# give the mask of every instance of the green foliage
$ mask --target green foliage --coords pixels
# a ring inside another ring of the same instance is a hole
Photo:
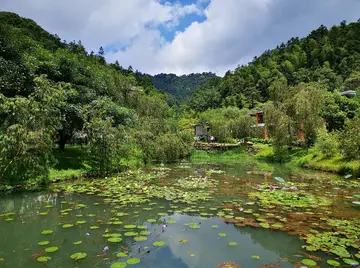
[[[188,101],[193,92],[197,89],[208,84],[210,80],[216,78],[216,75],[213,73],[205,73],[193,74],[178,76],[174,74],[158,74],[152,77],[152,81],[158,90],[162,90],[168,93],[174,97],[176,101],[180,103],[184,103]]]
[[[241,110],[236,107],[225,107],[227,108],[210,109],[200,114],[199,118],[205,121],[210,128],[210,134],[214,136],[219,142],[230,142],[234,139],[239,139],[254,135],[253,134],[254,132],[255,119],[249,115],[248,110],[245,109]]]
[[[347,159],[353,159],[357,160],[360,159],[360,134],[359,136],[360,130],[360,118],[355,118],[355,119],[346,121],[346,125],[342,136],[341,143],[341,147],[344,154]]]
[[[8,98],[0,94],[0,118],[1,122],[0,126],[0,182],[15,184],[34,178],[38,178],[44,181],[48,178],[48,171],[54,161],[52,154],[53,143],[52,136],[59,127],[61,118],[60,109],[64,104],[67,97],[67,93],[62,85],[55,85],[51,83],[43,77],[35,79],[36,85],[35,91],[26,98],[22,97]]]
[[[329,133],[325,128],[318,130],[317,138],[315,144],[315,150],[319,151],[319,152],[328,157],[330,157],[337,154],[339,147],[339,142],[336,133]]]

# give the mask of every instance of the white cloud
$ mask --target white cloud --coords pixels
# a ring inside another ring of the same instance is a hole
[[[239,64],[246,64],[253,56],[261,54],[265,49],[270,49],[292,37],[299,36],[305,36],[312,30],[323,24],[327,26],[331,26],[343,20],[352,21],[359,19],[360,1],[356,0],[304,0],[300,1],[274,0],[194,0],[193,4],[183,5],[179,2],[173,3],[157,0],[105,0],[101,1],[89,0],[64,1],[50,0],[1,0],[0,9],[12,11],[33,19],[46,29],[59,35],[66,40],[76,40],[81,39],[88,49],[96,49],[101,46],[110,45],[120,47],[127,46],[126,50],[107,55],[108,60],[113,61],[117,59],[123,66],[131,65],[140,71],[152,73],[165,72],[173,72],[179,74],[194,72],[213,71],[223,74],[226,70],[235,68]],[[158,29],[158,26],[170,28],[178,26],[180,20],[189,14],[201,14],[205,16],[205,22],[194,22],[183,31],[176,34],[173,40],[167,42]]]

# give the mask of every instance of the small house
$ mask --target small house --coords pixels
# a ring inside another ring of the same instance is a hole
[[[208,129],[210,129],[203,124],[198,124],[196,125],[195,126],[195,137],[203,137],[208,135]]]
[[[356,91],[352,90],[347,90],[339,93],[341,94],[339,95],[345,96],[351,98],[356,96]]]

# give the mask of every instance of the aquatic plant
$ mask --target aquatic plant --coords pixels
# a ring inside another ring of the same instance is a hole
[[[217,266],[217,268],[240,268],[242,267],[238,264],[234,262],[230,261],[226,261],[226,262],[219,263]]]

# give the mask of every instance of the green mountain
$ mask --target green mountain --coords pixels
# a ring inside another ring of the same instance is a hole
[[[181,103],[187,102],[191,96],[194,92],[194,91],[203,86],[208,85],[209,81],[217,77],[214,73],[209,72],[205,72],[200,74],[200,73],[178,76],[174,74],[165,74],[163,73],[152,76],[152,80],[157,89],[162,90],[168,93],[173,96],[175,100]]]
[[[254,107],[271,99],[270,92],[281,80],[288,86],[293,86],[303,83],[318,82],[325,86],[329,92],[360,89],[360,21],[349,23],[343,22],[329,29],[322,25],[304,38],[295,37],[271,50],[267,50],[261,55],[255,58],[247,66],[240,66],[232,71],[228,71],[225,76],[219,83],[204,87],[193,94],[190,102],[192,107],[200,111],[223,106]]]

